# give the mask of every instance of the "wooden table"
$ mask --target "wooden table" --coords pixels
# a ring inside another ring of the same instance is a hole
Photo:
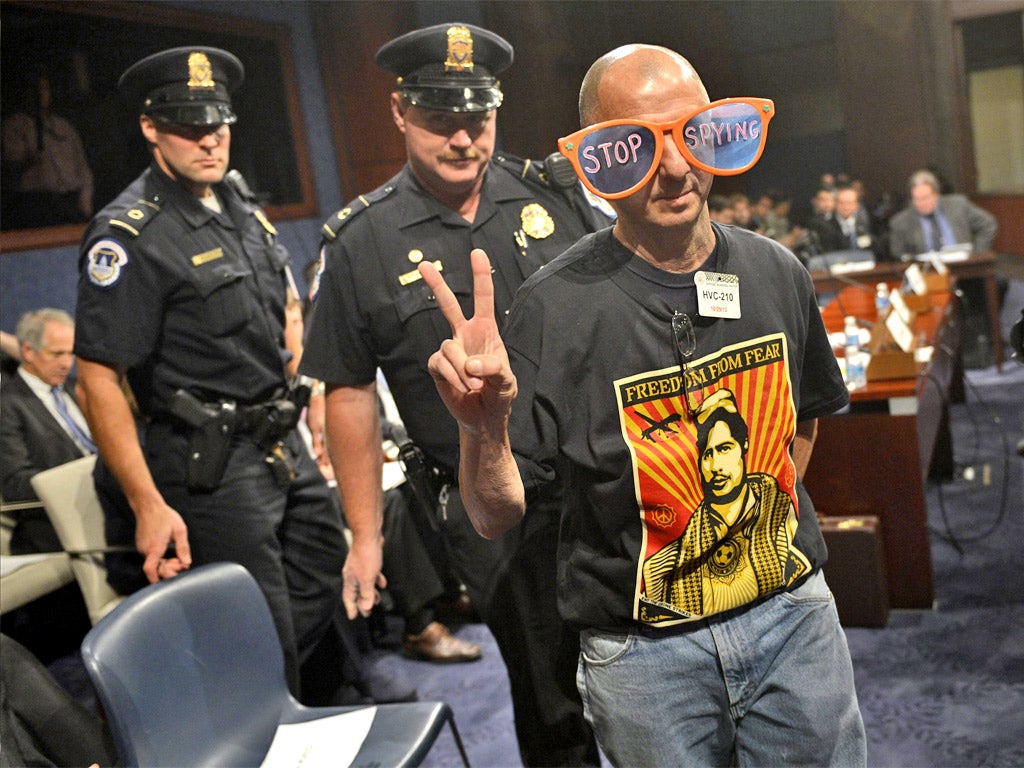
[[[999,299],[995,268],[997,260],[993,252],[972,254],[965,260],[946,263],[953,280],[979,278],[985,282],[986,305],[997,370],[1001,373],[1004,360],[1004,349],[999,312]],[[836,293],[853,284],[859,284],[873,289],[877,282],[899,282],[908,264],[900,262],[880,262],[867,269],[838,274],[821,271],[811,272],[817,293]]]
[[[917,377],[872,382],[852,392],[850,411],[820,419],[818,436],[804,482],[819,513],[842,516],[877,515],[880,519],[884,543],[889,603],[893,608],[930,608],[934,599],[925,489],[928,474],[949,475],[952,471],[952,448],[949,429],[949,400],[962,383],[959,348],[960,333],[956,302],[948,291],[929,295],[931,309],[914,316],[915,337],[930,340],[933,350],[931,361],[919,364]],[[821,313],[829,332],[842,331],[844,314],[871,323],[877,322],[873,292],[857,286],[846,286]]]

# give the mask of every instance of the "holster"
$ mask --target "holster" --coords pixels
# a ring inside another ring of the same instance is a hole
[[[422,451],[417,445],[407,439],[399,447],[399,460],[408,481],[424,513],[424,517],[431,531],[438,533],[440,527],[436,512],[439,499],[444,483],[439,474],[427,461]]]
[[[237,410],[234,402],[203,403],[185,389],[179,389],[170,400],[170,412],[190,428],[187,465],[188,471],[188,488],[193,491],[207,492],[215,490],[220,484],[230,453],[231,440],[236,428]]]

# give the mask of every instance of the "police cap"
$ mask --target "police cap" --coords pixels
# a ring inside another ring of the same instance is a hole
[[[430,109],[457,112],[483,112],[495,109],[502,103],[503,96],[496,74],[508,68],[513,60],[513,47],[497,34],[469,24],[445,23],[410,32],[386,43],[376,54],[376,61],[381,68],[398,74],[398,92],[413,105]]]
[[[209,126],[235,123],[237,118],[232,108],[230,95],[244,80],[244,67],[237,57],[226,51],[212,47],[195,46],[169,49],[151,55],[135,63],[122,74],[118,83],[118,89],[139,112],[160,120],[180,125]]]

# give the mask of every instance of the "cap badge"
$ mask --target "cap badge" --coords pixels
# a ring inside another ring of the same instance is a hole
[[[541,205],[537,203],[530,203],[523,207],[520,214],[523,230],[528,236],[534,239],[545,239],[555,231],[555,223],[548,211]]]
[[[189,75],[188,88],[212,88],[216,85],[213,79],[211,63],[205,53],[199,52],[191,52],[188,59]]]
[[[473,42],[470,30],[464,26],[453,26],[448,28],[447,33],[448,44],[447,49],[447,58],[445,62],[445,71],[461,72],[466,71],[472,72],[474,68],[473,57]]]

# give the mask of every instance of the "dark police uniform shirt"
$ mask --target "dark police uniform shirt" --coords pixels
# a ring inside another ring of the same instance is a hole
[[[266,401],[285,385],[283,331],[289,254],[276,241],[275,230],[259,208],[246,202],[229,183],[214,185],[223,211],[215,214],[153,164],[93,219],[83,238],[78,294],[75,353],[87,359],[129,368],[128,378],[143,413],[154,416],[166,410],[167,399],[179,388],[186,388],[201,400],[231,399],[243,404]]]
[[[457,464],[458,430],[438,395],[427,369],[428,358],[452,333],[431,292],[415,269],[422,259],[440,263],[443,276],[459,300],[466,317],[473,315],[470,251],[478,246],[487,252],[493,268],[496,314],[500,323],[510,307],[513,295],[525,278],[561,253],[587,232],[610,222],[580,195],[576,209],[563,193],[548,187],[530,162],[495,154],[485,177],[479,207],[472,224],[428,194],[416,182],[408,166],[382,187],[357,199],[325,224],[317,295],[300,371],[334,384],[357,387],[374,381],[378,366],[383,371],[409,434],[431,458],[452,470]],[[584,224],[584,216],[594,219],[591,225]]]

